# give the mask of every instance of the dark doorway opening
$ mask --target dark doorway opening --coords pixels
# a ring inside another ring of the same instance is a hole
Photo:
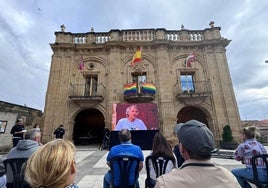
[[[74,125],[73,130],[73,140],[76,146],[77,145],[87,145],[92,144],[101,143],[103,135],[103,130],[105,126],[104,119],[104,117],[100,111],[96,109],[87,109],[82,111],[76,116]]]
[[[199,121],[207,125],[208,126],[207,116],[206,115],[203,111],[196,107],[190,106],[188,106],[183,108],[178,112],[177,117],[177,123],[184,123],[190,120],[194,119]]]

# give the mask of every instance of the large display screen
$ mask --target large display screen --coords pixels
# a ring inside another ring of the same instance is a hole
[[[113,105],[112,127],[112,130],[118,131],[124,128],[131,130],[158,130],[159,128],[158,109],[157,104],[151,103],[118,103]]]

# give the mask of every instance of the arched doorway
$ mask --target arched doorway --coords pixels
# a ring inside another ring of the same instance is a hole
[[[178,112],[177,117],[177,123],[184,123],[190,120],[194,119],[199,121],[207,125],[208,127],[207,115],[200,109],[196,107],[190,106],[188,106],[183,108]]]
[[[74,125],[73,130],[73,138],[75,145],[86,145],[98,143],[101,143],[103,135],[103,130],[105,126],[103,114],[98,110],[96,109],[87,109],[82,111],[76,116]]]

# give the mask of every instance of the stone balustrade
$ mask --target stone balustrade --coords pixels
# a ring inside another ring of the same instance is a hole
[[[73,43],[74,43],[78,44],[76,43],[85,44],[86,43],[86,39],[87,39],[85,35],[73,35]]]
[[[154,40],[154,30],[152,29],[148,30],[130,30],[124,31],[123,29],[122,34],[122,40],[125,41],[150,41]]]
[[[56,38],[56,43],[64,43],[87,44],[102,44],[111,41],[137,42],[140,41],[142,42],[162,40],[173,41],[184,41],[195,42],[205,40],[217,39],[221,38],[220,31],[220,27],[214,27],[212,28],[207,28],[204,30],[188,30],[184,29],[180,30],[153,29],[144,29],[122,30],[111,30],[108,32],[98,32],[78,33],[74,33],[62,31],[60,32],[55,32]]]

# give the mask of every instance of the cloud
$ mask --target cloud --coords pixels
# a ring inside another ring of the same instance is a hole
[[[0,20],[0,25],[1,29],[0,34],[1,48],[0,53],[1,57],[0,62],[0,80],[2,80],[0,85],[3,92],[0,93],[0,98],[5,101],[23,105],[26,104],[26,105],[34,108],[43,109],[50,62],[50,57],[51,51],[48,45],[48,40],[42,40],[48,37],[42,37],[42,33],[39,29],[36,18],[25,10],[22,10],[12,4],[7,3],[5,7],[1,7]],[[44,63],[45,58],[47,62]]]
[[[267,10],[268,4],[266,0],[255,2],[248,0],[241,1],[199,0],[191,0],[187,1],[179,0],[144,0],[128,1],[116,0],[112,1],[102,0],[95,0],[89,1],[85,0],[75,1],[68,0],[64,1],[54,0],[49,3],[45,0],[15,1],[4,0],[0,5],[0,43],[0,85],[1,89],[0,100],[29,106],[43,110],[45,102],[45,96],[51,60],[52,51],[48,43],[55,43],[54,31],[60,31],[60,25],[65,23],[66,31],[74,33],[84,33],[89,31],[92,26],[96,32],[107,32],[113,29],[165,28],[169,30],[179,30],[182,23],[188,30],[202,30],[209,27],[208,25],[211,20],[215,21],[215,26],[220,26],[222,37],[232,40],[226,49],[227,59],[239,109],[242,119],[262,119],[267,118],[268,107],[267,102],[268,64],[263,63],[267,60],[268,42],[268,26],[265,22],[268,18]]]

